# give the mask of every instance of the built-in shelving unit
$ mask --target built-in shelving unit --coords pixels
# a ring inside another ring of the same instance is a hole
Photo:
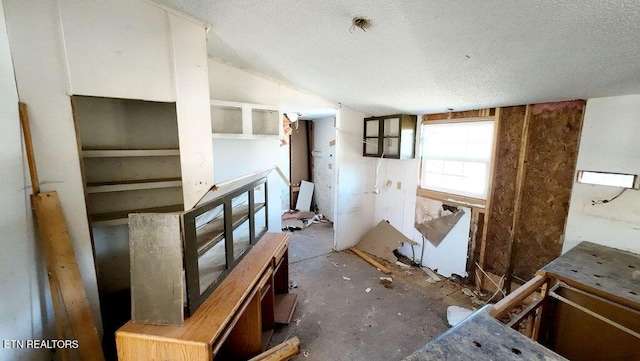
[[[278,106],[215,100],[211,100],[211,107],[212,137],[215,139],[278,139],[280,131],[280,115]]]
[[[128,214],[133,213],[183,211],[183,201],[177,121],[175,103],[165,103],[126,99],[74,96],[72,100],[75,120],[78,128],[85,184],[87,209],[92,227],[124,225],[128,223]]]

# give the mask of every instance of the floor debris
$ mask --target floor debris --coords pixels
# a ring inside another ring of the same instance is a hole
[[[352,279],[351,278],[344,276],[343,275],[343,279],[348,281]]]
[[[410,269],[411,267],[411,266],[406,264],[399,261],[396,261],[395,264],[403,268]]]
[[[367,288],[365,291],[366,293],[370,293],[371,292],[371,288]]]
[[[379,282],[381,284],[386,288],[391,289],[394,287],[393,283],[387,278],[381,278]]]
[[[359,250],[363,251],[395,264],[398,258],[394,255],[393,251],[400,247],[404,242],[415,246],[418,243],[407,237],[394,227],[387,221],[383,220],[366,234],[359,242],[356,246]]]
[[[436,282],[440,282],[442,279],[434,272],[429,268],[427,267],[421,267],[424,272],[432,279]]]
[[[455,326],[463,320],[475,311],[457,306],[449,306],[447,309],[447,320],[450,326]]]
[[[386,274],[392,273],[391,272],[391,270],[390,270],[360,250],[354,247],[352,247],[349,249],[364,260],[372,265],[382,272]]]

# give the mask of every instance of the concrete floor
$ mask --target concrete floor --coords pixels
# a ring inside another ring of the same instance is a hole
[[[393,288],[385,288],[380,282],[380,277],[385,275],[349,251],[333,252],[333,231],[331,223],[319,223],[291,234],[290,257],[290,280],[298,284],[291,292],[299,294],[297,306],[291,324],[277,329],[273,336],[270,347],[294,336],[300,339],[302,352],[292,360],[314,360],[377,361],[400,360],[449,328],[446,319],[446,309],[450,304],[470,308],[474,307],[467,296],[460,290],[464,287],[447,280],[433,284],[428,283],[423,271],[415,267],[408,271],[392,265]]]

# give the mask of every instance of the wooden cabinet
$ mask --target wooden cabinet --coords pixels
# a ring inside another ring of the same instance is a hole
[[[274,317],[279,313],[291,313],[292,309],[279,310],[284,304],[278,304],[278,299],[284,299],[278,294],[288,294],[288,252],[289,236],[285,233],[266,233],[260,241],[254,246],[205,301],[199,309],[180,326],[164,325],[151,325],[129,322],[116,332],[118,359],[122,361],[154,360],[191,361],[200,360],[207,361],[229,359],[247,359],[263,351],[275,322]]]
[[[250,139],[278,139],[280,130],[280,115],[278,106],[215,100],[211,100],[211,119],[213,138]]]
[[[388,158],[397,159],[410,159],[415,157],[415,144],[417,120],[417,116],[413,115],[408,115],[401,114],[367,118],[364,119],[364,135],[363,156]]]

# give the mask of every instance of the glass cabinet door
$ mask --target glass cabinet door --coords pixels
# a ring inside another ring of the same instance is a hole
[[[380,123],[380,119],[369,119],[365,122],[364,155],[379,155],[380,153],[379,145]]]
[[[224,224],[224,206],[221,204],[216,207],[196,217],[195,218],[195,224],[197,244],[199,287],[201,294],[218,279],[221,274],[227,269]]]

